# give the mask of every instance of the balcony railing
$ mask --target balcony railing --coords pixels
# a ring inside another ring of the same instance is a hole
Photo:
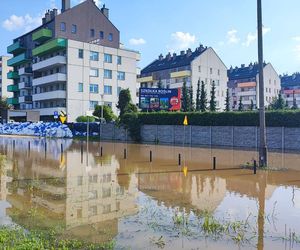
[[[23,53],[19,55],[10,59],[7,61],[7,65],[12,67],[22,65],[20,64],[24,64],[30,61],[30,60],[27,54],[25,53]]]
[[[67,61],[65,56],[56,56],[33,64],[33,70],[35,71],[43,69],[50,68],[55,66],[62,65],[66,64]]]
[[[34,56],[40,56],[57,51],[63,49],[65,49],[67,46],[67,39],[59,38],[52,40],[32,50],[33,57]]]
[[[8,85],[7,87],[7,91],[10,92],[18,92],[19,90],[18,85]]]
[[[20,77],[18,73],[19,72],[13,71],[11,71],[7,73],[7,78],[10,79],[18,79]]]
[[[39,43],[44,42],[52,38],[52,30],[43,28],[44,29],[41,29],[32,34],[32,40],[35,41],[39,42],[41,42]]]
[[[20,82],[19,85],[19,89],[23,89],[30,88],[32,87],[32,83],[28,82]]]
[[[34,79],[33,82],[33,86],[41,85],[56,82],[63,82],[67,80],[67,78],[66,74],[62,73],[58,73],[50,75]]]
[[[11,54],[18,54],[24,52],[26,50],[25,46],[24,48],[22,44],[19,40],[18,42],[16,42],[13,44],[7,47],[7,52]]]
[[[19,98],[7,98],[7,104],[12,105],[18,105],[19,104],[18,99]]]

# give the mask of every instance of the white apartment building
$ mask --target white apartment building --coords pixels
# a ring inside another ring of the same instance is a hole
[[[190,48],[186,51],[181,51],[179,55],[170,53],[165,57],[162,55],[156,60],[142,70],[138,81],[141,87],[152,88],[156,88],[160,80],[163,88],[182,88],[184,80],[189,88],[192,85],[194,93],[194,100],[196,97],[196,93],[198,81],[206,83],[205,84],[208,100],[210,100],[210,93],[213,82],[215,82],[216,88],[216,93],[217,109],[220,111],[224,110],[228,77],[227,79],[227,68],[220,58],[212,48],[201,45],[193,52]]]
[[[9,98],[13,96],[12,93],[8,91],[7,87],[13,83],[13,80],[12,80],[14,76],[10,71],[12,70],[12,68],[7,66],[7,61],[12,57],[6,56],[0,56],[0,99],[4,99]]]
[[[254,63],[250,63],[249,66],[241,65],[241,67],[231,67],[228,71],[228,87],[230,91],[230,96],[231,106],[232,110],[238,110],[240,99],[242,102],[243,110],[249,110],[251,107],[251,103],[253,103],[253,108],[255,109],[259,107],[259,73],[258,64]],[[269,106],[272,102],[279,95],[281,88],[281,82],[279,76],[273,67],[270,63],[264,65],[264,73],[265,101],[265,107]]]
[[[295,103],[299,109],[300,105],[300,73],[298,72],[291,75],[285,75],[281,76],[281,80],[282,94],[287,104],[290,108],[294,106]]]

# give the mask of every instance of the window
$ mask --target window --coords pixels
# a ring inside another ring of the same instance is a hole
[[[66,31],[66,23],[65,22],[61,22],[60,25],[60,30],[64,32]]]
[[[90,93],[98,93],[99,92],[99,88],[98,84],[90,84]]]
[[[104,94],[108,95],[112,95],[112,86],[106,85],[104,85]]]
[[[104,39],[104,32],[102,31],[100,31],[99,34],[100,39]]]
[[[99,70],[95,68],[91,68],[90,71],[90,76],[94,77],[98,77],[99,75]]]
[[[79,49],[78,52],[78,58],[83,59],[84,55],[84,53],[83,49]]]
[[[220,75],[220,69],[218,69],[218,75]]]
[[[201,72],[201,66],[198,66],[198,72]]]
[[[90,29],[90,37],[94,37],[95,35],[95,30],[94,29]]]
[[[213,74],[213,70],[214,69],[210,68],[210,74]]]
[[[109,33],[108,40],[112,42],[113,40],[113,34],[111,33]]]
[[[78,83],[78,92],[83,92],[83,83]]]
[[[112,102],[104,102],[104,105],[107,106],[112,107]]]
[[[120,65],[122,64],[122,58],[123,57],[119,56],[117,58],[117,64]]]
[[[104,61],[107,63],[112,63],[112,55],[110,54],[104,54]]]
[[[90,101],[90,110],[94,110],[96,108],[94,107],[98,105],[98,102],[96,101]]]
[[[90,60],[95,61],[99,61],[99,53],[94,51],[91,51],[90,54]]]
[[[104,72],[104,78],[107,79],[112,79],[112,71],[110,70],[105,69]]]
[[[102,198],[106,198],[111,197],[111,188],[102,188]]]
[[[78,33],[77,32],[77,25],[73,24],[72,25],[71,32],[74,34]]]
[[[118,71],[118,80],[125,80],[125,72]]]

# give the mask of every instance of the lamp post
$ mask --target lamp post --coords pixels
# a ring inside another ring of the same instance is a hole
[[[257,12],[258,34],[258,54],[259,76],[259,109],[260,131],[260,135],[259,156],[259,163],[260,167],[265,166],[267,166],[267,156],[266,135],[266,124],[265,120],[264,89],[264,80],[263,71],[264,67],[263,62],[263,38],[262,11],[262,2],[261,0],[257,0]]]

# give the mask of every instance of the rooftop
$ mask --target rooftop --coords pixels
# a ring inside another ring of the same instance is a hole
[[[236,68],[231,67],[228,71],[228,76],[229,80],[237,80],[249,78],[254,78],[259,72],[259,68],[257,63],[251,63],[247,66],[244,65],[246,64],[243,64],[239,67],[234,67]],[[266,66],[266,63],[264,63],[264,66]]]
[[[298,72],[295,73],[291,75],[288,75],[286,74],[282,76],[280,76],[281,80],[281,83],[282,87],[300,86],[300,73]]]

